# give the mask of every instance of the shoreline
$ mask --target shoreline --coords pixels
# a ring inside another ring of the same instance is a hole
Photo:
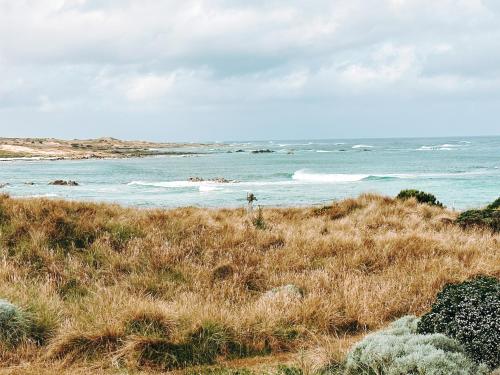
[[[103,138],[83,140],[63,140],[51,138],[0,138],[0,161],[47,161],[70,160],[111,159],[121,159],[166,156],[193,156],[200,155],[203,153],[188,151],[182,151],[183,148],[192,148],[204,146],[216,146],[219,144],[213,143],[170,143],[139,141],[126,141],[113,138]]]

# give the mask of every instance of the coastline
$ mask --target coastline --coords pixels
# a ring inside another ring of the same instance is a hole
[[[212,144],[196,143],[168,143],[141,141],[126,141],[108,137],[102,138],[82,140],[65,140],[50,138],[0,138],[0,161],[46,161],[69,160],[108,159],[119,159],[164,156],[181,156],[198,155],[201,153],[188,151],[182,151],[183,148],[194,147],[207,146]]]

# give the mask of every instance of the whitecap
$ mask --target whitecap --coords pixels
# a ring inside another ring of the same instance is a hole
[[[352,146],[353,149],[364,148],[372,148],[375,146],[361,144],[357,144],[357,145]]]
[[[220,189],[215,186],[203,185],[200,185],[199,188],[199,192],[201,193],[205,193],[215,191]]]
[[[367,174],[332,174],[310,173],[303,170],[299,170],[293,174],[292,179],[298,181],[313,182],[328,183],[351,182],[360,181],[370,176]]]
[[[174,188],[183,188],[188,187],[199,186],[202,184],[197,182],[181,181],[168,181],[164,182],[160,181],[156,182],[152,181],[153,182],[141,181],[133,181],[129,183],[126,185],[132,186],[136,185],[137,186],[151,186],[155,187]]]

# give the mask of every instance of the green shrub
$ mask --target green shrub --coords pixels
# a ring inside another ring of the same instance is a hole
[[[474,209],[465,211],[460,214],[455,222],[463,228],[479,227],[480,228],[488,228],[495,232],[500,232],[500,197],[483,209]]]
[[[486,207],[486,209],[494,210],[499,209],[500,209],[500,197]]]
[[[9,345],[16,345],[25,339],[26,339],[29,334],[30,328],[30,323],[25,312],[18,307],[5,300],[0,299],[0,342]]]
[[[488,374],[487,367],[483,365],[478,366],[466,356],[461,346],[457,341],[442,334],[434,334],[428,335],[416,334],[417,326],[419,319],[412,316],[406,316],[394,322],[386,329],[367,336],[359,343],[352,348],[347,357],[345,365],[345,373],[349,375],[398,375],[405,374],[434,375],[471,375]]]
[[[407,200],[405,199],[415,198],[418,202],[440,207],[443,207],[443,204],[437,200],[437,198],[432,194],[417,190],[413,189],[406,189],[408,190],[403,190],[397,195],[397,199]]]
[[[423,316],[418,326],[418,332],[423,334],[434,333],[442,333],[456,340],[462,344],[469,356],[478,363],[485,363],[492,368],[500,367],[500,283],[497,279],[490,277],[479,277],[473,280],[457,284],[448,285],[439,293],[431,311]]]
[[[500,232],[500,210],[486,209],[480,210],[474,209],[476,210],[468,210],[461,213],[456,220],[456,223],[460,225],[462,228],[479,227],[488,228],[495,232]]]

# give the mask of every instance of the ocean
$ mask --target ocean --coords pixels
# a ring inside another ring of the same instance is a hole
[[[201,206],[206,207],[240,207],[245,205],[248,191],[254,193],[262,206],[295,206],[327,204],[335,200],[356,196],[364,191],[394,196],[402,189],[414,188],[435,194],[449,208],[462,209],[484,205],[500,196],[500,137],[450,137],[445,138],[373,139],[231,142],[207,146],[194,146],[183,150],[199,154],[184,156],[160,156],[130,159],[106,159],[43,161],[12,160],[0,162],[0,184],[8,184],[0,190],[14,197],[46,197],[90,201],[113,202],[128,206],[157,207]],[[47,184],[55,179],[76,180],[80,186],[54,186]],[[208,181],[215,178],[224,178],[232,182]],[[192,177],[198,177],[204,181],[188,181]]]

